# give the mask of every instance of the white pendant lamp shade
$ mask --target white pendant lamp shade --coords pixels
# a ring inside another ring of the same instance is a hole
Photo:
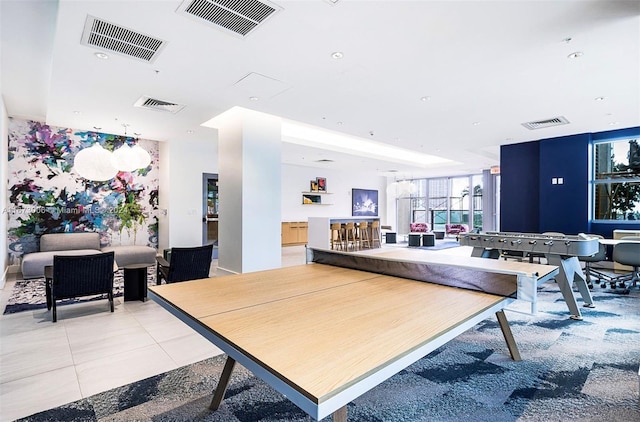
[[[150,164],[151,160],[150,154],[137,144],[133,147],[132,147],[125,143],[119,148],[113,152],[112,161],[113,164],[118,170],[123,171],[130,172],[138,169],[145,168]]]
[[[131,148],[135,153],[137,156],[139,161],[138,163],[139,167],[137,168],[143,169],[148,167],[151,163],[151,157],[149,153],[144,149],[137,144]]]
[[[387,195],[391,196],[395,198],[402,198],[409,197],[417,192],[417,188],[412,182],[407,180],[399,181],[395,181],[387,186]]]
[[[111,179],[117,175],[118,169],[112,163],[111,158],[112,154],[96,143],[89,148],[85,148],[77,153],[74,159],[74,169],[80,176],[86,179],[96,181],[106,181]]]
[[[112,163],[118,170],[130,172],[140,167],[137,166],[138,161],[137,157],[129,145],[125,143],[119,148],[114,151],[112,157]]]

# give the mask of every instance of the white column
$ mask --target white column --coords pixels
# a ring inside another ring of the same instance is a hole
[[[281,120],[277,117],[237,107],[234,107],[205,124],[218,129],[219,184],[219,241],[218,274],[241,273],[281,267]]]

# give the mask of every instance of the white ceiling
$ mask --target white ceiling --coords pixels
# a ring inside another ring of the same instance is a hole
[[[243,39],[177,13],[181,0],[101,1],[0,0],[1,26],[1,90],[9,116],[35,119],[52,125],[120,134],[140,133],[142,138],[172,142],[191,141],[212,142],[214,131],[200,125],[235,105],[363,138],[454,160],[458,164],[429,168],[348,155],[338,152],[285,143],[282,162],[322,167],[377,169],[382,174],[398,169],[399,178],[474,173],[499,163],[500,145],[573,134],[640,126],[640,2],[607,0],[467,1],[403,1],[323,0],[273,1],[282,9]],[[99,50],[80,44],[87,14],[167,41],[153,64],[108,52],[110,59],[101,61],[93,54]],[[176,114],[132,107],[142,95],[186,106]],[[524,128],[522,122],[565,116],[570,124],[534,130]],[[584,54],[577,59],[567,57],[576,50]],[[336,50],[345,54],[340,60],[331,57]],[[316,163],[321,158],[334,163]]]

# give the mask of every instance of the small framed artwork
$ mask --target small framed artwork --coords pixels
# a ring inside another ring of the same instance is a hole
[[[319,192],[325,192],[327,191],[326,178],[318,177],[317,176],[316,180]]]
[[[310,191],[313,192],[318,192],[318,185],[317,180],[311,180],[310,183]]]

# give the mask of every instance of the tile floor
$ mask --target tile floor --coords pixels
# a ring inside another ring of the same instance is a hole
[[[58,323],[51,323],[51,311],[39,310],[0,316],[0,421],[10,421],[167,371],[222,353],[221,351],[152,301],[142,302],[123,302],[121,298],[115,298],[115,313],[109,312],[105,301],[58,307]],[[282,266],[301,265],[305,262],[305,246],[283,247]],[[0,293],[0,311],[4,307],[13,288],[13,281],[8,281]],[[471,254],[465,247],[438,251],[434,253]]]

